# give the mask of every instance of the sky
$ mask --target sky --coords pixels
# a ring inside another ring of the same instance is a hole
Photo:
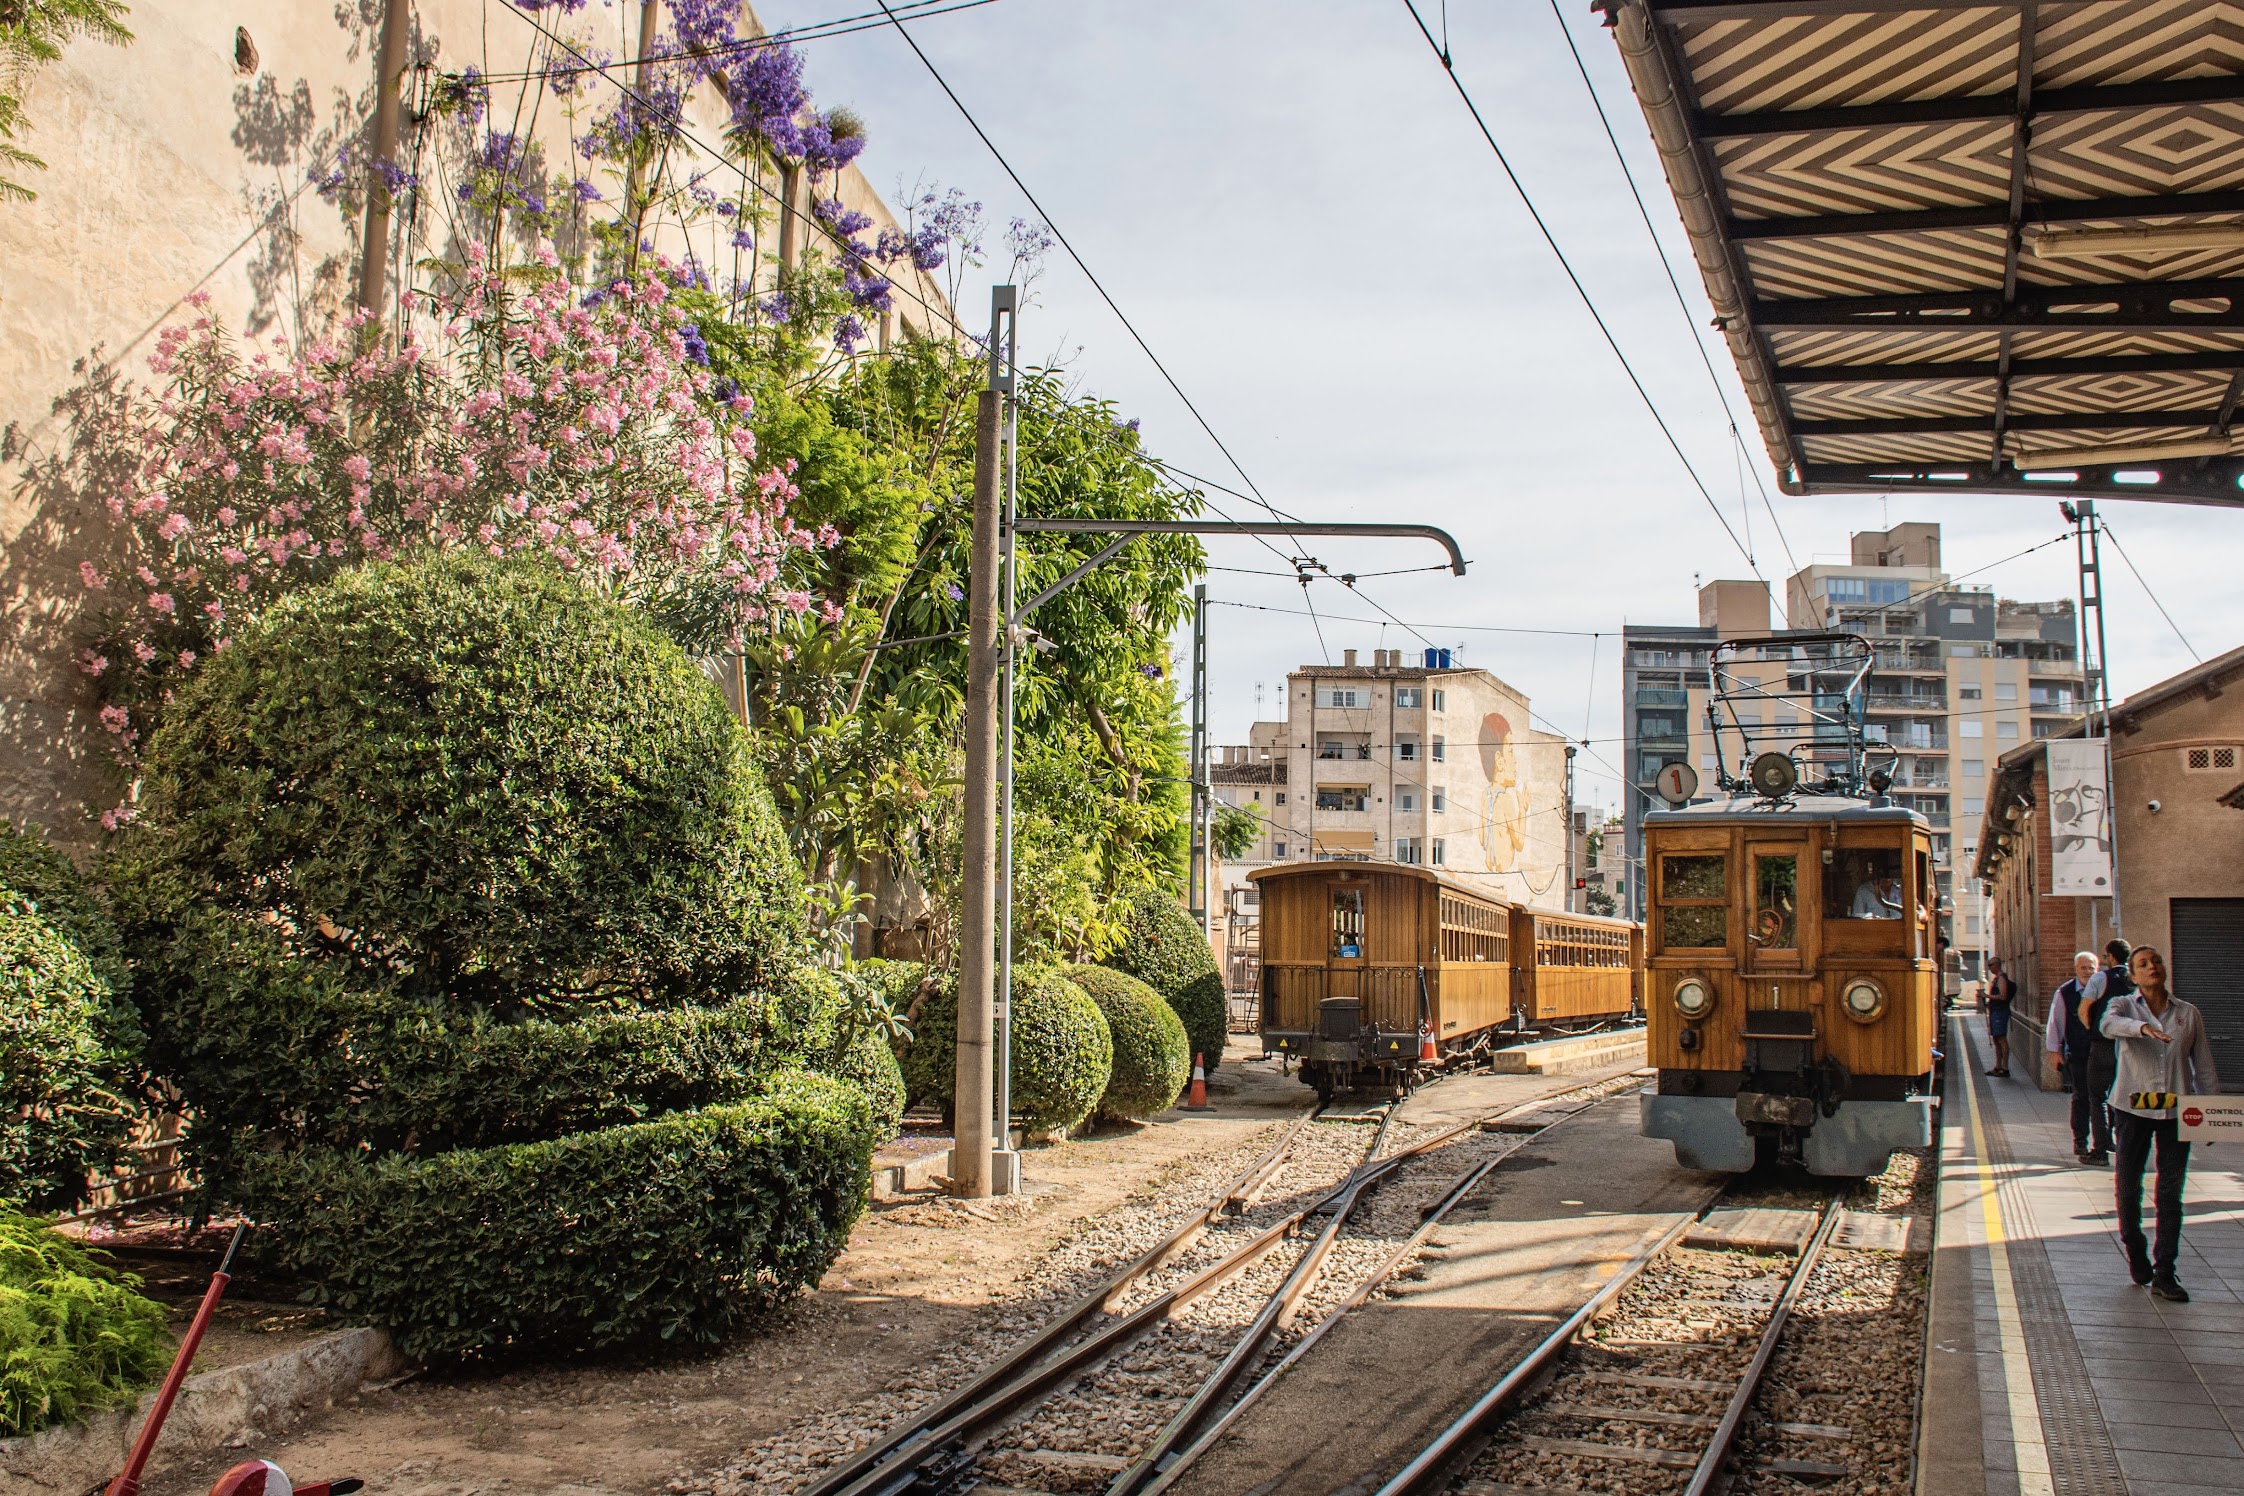
[[[1441,559],[1422,541],[1303,541],[1312,556],[1359,582],[1295,581],[1288,542],[1210,541],[1210,741],[1243,744],[1255,715],[1282,711],[1285,672],[1357,648],[1446,646],[1529,694],[1540,727],[1589,741],[1578,762],[1578,801],[1619,807],[1622,624],[1696,623],[1695,581],[1761,575],[1778,589],[1795,565],[1846,559],[1849,533],[1922,519],[1942,524],[1946,570],[2019,599],[2069,598],[2079,587],[2070,540],[2016,555],[2069,532],[2051,496],[1780,496],[1724,347],[1707,348],[1746,441],[1741,453],[1693,338],[1712,315],[1612,40],[1584,1],[1454,0],[1445,23],[1456,71],[1737,538],[1726,530],[1641,401],[1400,0],[998,1],[909,23],[913,37],[1214,432],[1210,437],[1076,264],[1055,250],[1021,319],[1025,361],[1064,364],[1085,389],[1141,419],[1147,449],[1179,469],[1246,491],[1301,519],[1439,524],[1463,543],[1469,575],[1417,570]],[[2112,679],[2127,694],[2244,641],[2244,593],[2234,578],[2244,511],[2106,501],[2099,508],[2173,624],[2108,545],[2104,557]],[[1038,214],[900,36],[882,27],[804,45],[818,106],[848,105],[866,121],[870,144],[859,164],[892,201],[910,187],[961,187],[997,223]],[[1563,23],[1579,48],[1689,303],[1687,321],[1566,45]],[[859,12],[857,0],[765,0],[758,13],[773,31]],[[958,297],[969,326],[985,318],[996,257]],[[1266,518],[1249,502],[1209,491],[1228,518]],[[1418,0],[1438,36],[1443,0]]]

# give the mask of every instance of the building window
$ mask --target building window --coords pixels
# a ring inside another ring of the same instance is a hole
[[[1984,813],[1984,800],[1980,797],[1964,797],[1962,801],[1962,814],[1969,816],[1976,816]]]
[[[1445,709],[1445,691],[1440,688],[1435,688],[1430,691],[1431,703],[1431,709],[1437,713]]]
[[[1315,807],[1321,811],[1362,812],[1368,809],[1367,791],[1364,787],[1341,786],[1320,786],[1316,792]]]
[[[1324,705],[1335,708],[1353,708],[1361,705],[1360,694],[1357,690],[1350,688],[1332,688],[1327,691]]]
[[[1288,854],[1288,845],[1284,842],[1280,841],[1273,844],[1273,854],[1275,859],[1285,859]]]
[[[1433,762],[1446,762],[1446,746],[1445,739],[1437,736],[1431,740],[1430,751],[1430,757]]]
[[[2235,772],[2239,761],[2238,749],[2232,745],[2193,746],[2184,750],[2184,767],[2186,772]]]
[[[1958,731],[1960,736],[1966,738],[1982,738],[1984,734],[1984,725],[1981,721],[1974,719],[1966,719],[1958,723]]]
[[[1978,778],[1984,776],[1984,761],[1979,759],[1962,759],[1961,773],[1964,778]]]
[[[1396,756],[1400,761],[1416,761],[1419,757],[1419,745],[1415,740],[1409,741],[1399,741],[1395,744]]]
[[[1981,656],[1982,652],[1981,647],[1976,644],[1962,643],[1964,644],[1951,644],[1948,649],[1948,657],[1953,658],[1976,658]]]
[[[1433,866],[1445,866],[1445,840],[1441,838],[1433,838],[1430,843],[1430,859]]]
[[[1716,770],[1718,761],[1715,754],[1701,754],[1700,765],[1702,770],[1710,772]]]
[[[1422,696],[1421,689],[1416,687],[1397,687],[1395,691],[1395,705],[1399,708],[1419,708],[1422,704]]]
[[[1983,692],[1979,684],[1959,684],[1957,697],[1961,700],[1981,700]]]
[[[1343,746],[1340,742],[1327,740],[1320,743],[1318,757],[1321,759],[1336,760],[1343,757]]]
[[[1995,699],[1999,701],[2007,701],[2014,702],[2018,700],[2018,688],[2016,682],[1997,682],[1995,686]]]
[[[1401,864],[1416,865],[1421,861],[1420,844],[1416,838],[1397,838],[1394,843],[1395,860]]]
[[[1436,812],[1446,811],[1446,790],[1441,787],[1434,787],[1430,793],[1430,809]],[[2232,753],[2234,750],[2226,750]]]
[[[2019,736],[2019,724],[2014,721],[1997,722],[1996,735],[1998,739],[2016,740]]]
[[[1402,811],[1407,812],[1415,810],[1415,796],[1413,792],[1407,789],[1398,791],[1397,800],[1397,808]]]
[[[1972,624],[1975,620],[1975,611],[1969,607],[1951,607],[1949,611],[1949,620],[1951,624]]]
[[[1260,802],[1260,794],[1259,789],[1251,792],[1250,798],[1256,802]]]
[[[1274,793],[1274,804],[1281,806],[1287,804],[1287,794],[1283,791],[1278,791]]]

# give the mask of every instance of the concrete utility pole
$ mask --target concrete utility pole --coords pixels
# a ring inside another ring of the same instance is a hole
[[[1190,745],[1189,750],[1192,803],[1190,866],[1191,880],[1191,912],[1199,921],[1204,937],[1212,938],[1212,922],[1214,851],[1212,844],[1212,810],[1208,765],[1207,688],[1207,591],[1205,583],[1198,583],[1194,594]]]
[[[376,104],[371,164],[394,164],[399,136],[402,78],[405,69],[412,0],[387,0],[379,42]],[[388,180],[376,169],[369,180],[357,302],[360,307],[379,316],[383,311],[392,204]]]
[[[955,1133],[950,1175],[955,1196],[987,1199],[993,1192],[993,1149],[1009,1119],[996,1114],[994,1035],[999,948],[1000,675],[1008,645],[1000,598],[1001,581],[1004,413],[1013,371],[999,335],[1000,319],[1012,315],[1015,287],[993,287],[990,378],[979,398],[969,574],[969,652],[964,714],[965,744],[963,899],[953,1107]]]

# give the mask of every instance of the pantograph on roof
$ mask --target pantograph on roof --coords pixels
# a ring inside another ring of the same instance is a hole
[[[2244,5],[2212,0],[2095,0],[1997,5],[1946,0],[1596,0],[1614,30],[1716,310],[1785,492],[1987,489],[2244,506],[2244,432],[2235,428],[2244,381]]]

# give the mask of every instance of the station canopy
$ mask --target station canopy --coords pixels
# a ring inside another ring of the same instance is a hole
[[[1935,0],[1600,0],[1648,119],[1710,295],[1785,492],[1997,490],[2244,506],[2244,433],[2232,434],[2244,385],[2244,5],[2192,0],[2111,0],[1995,5]]]

